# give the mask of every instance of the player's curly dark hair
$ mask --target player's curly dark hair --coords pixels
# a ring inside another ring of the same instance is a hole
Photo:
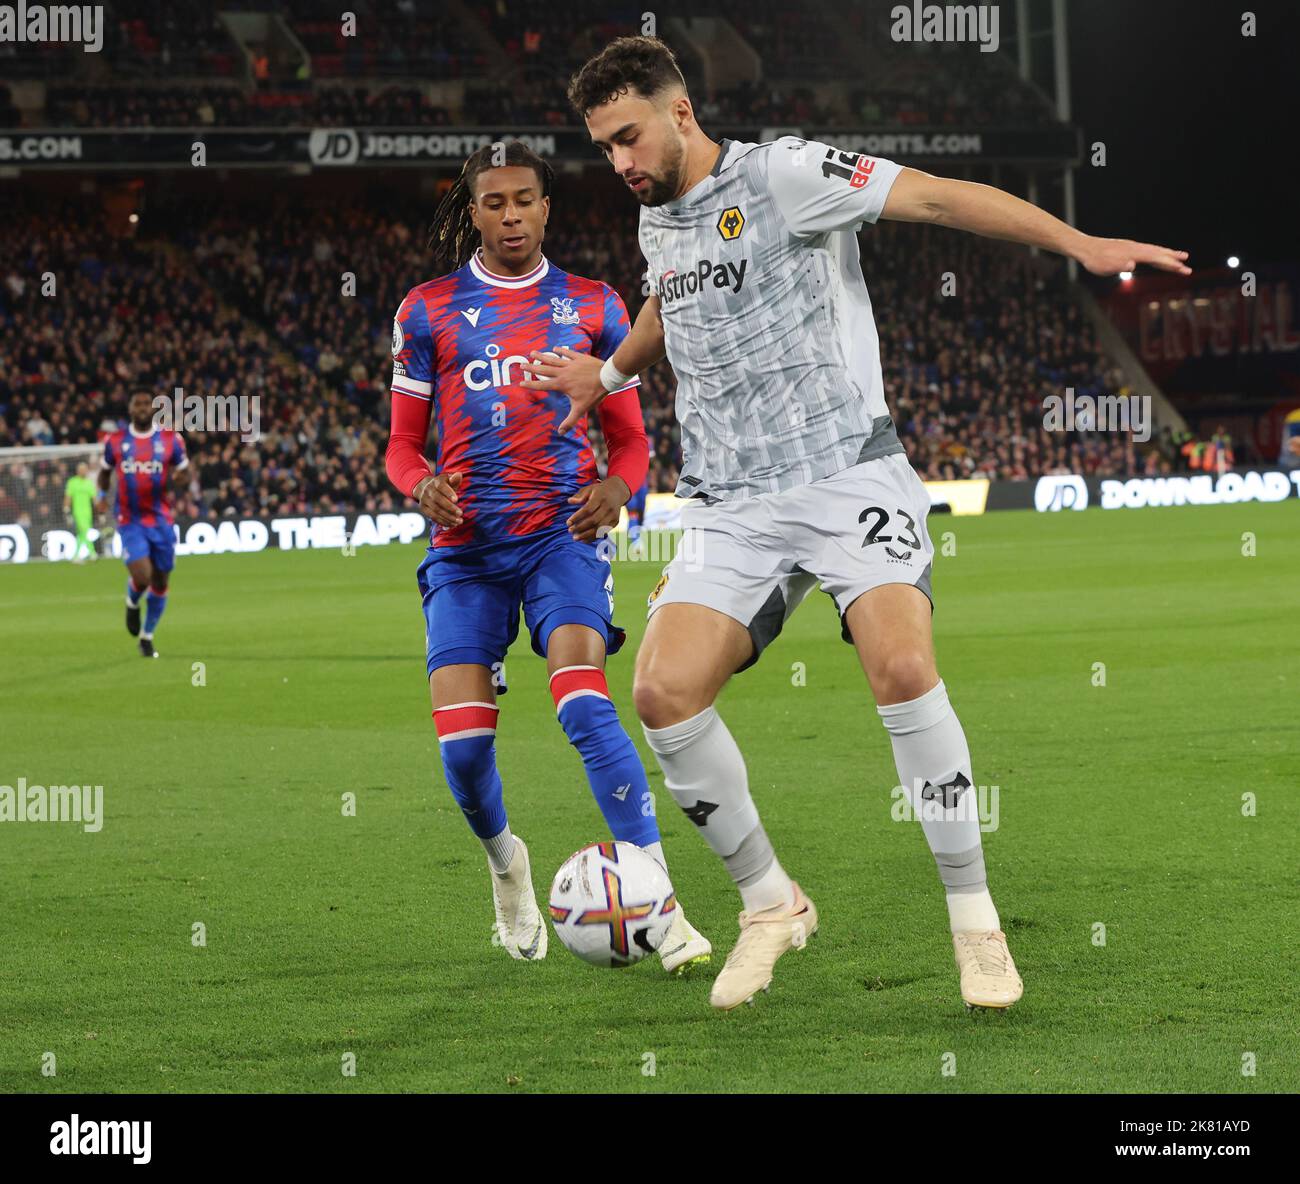
[[[550,196],[554,173],[545,160],[520,140],[483,146],[468,157],[457,180],[436,207],[429,230],[428,244],[433,256],[434,274],[441,275],[457,270],[468,262],[478,244],[479,234],[472,221],[469,205],[474,198],[477,178],[483,172],[496,167],[519,166],[532,168],[538,177],[543,197]]]
[[[598,54],[587,61],[571,79],[567,89],[567,97],[578,118],[584,118],[594,108],[633,87],[643,98],[652,99],[669,87],[678,86],[685,90],[686,84],[673,50],[659,38],[648,36],[624,36],[614,40]]]

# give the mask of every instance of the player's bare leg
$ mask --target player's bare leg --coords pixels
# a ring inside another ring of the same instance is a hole
[[[431,699],[444,770],[451,791],[487,855],[493,889],[495,941],[515,959],[538,960],[547,952],[547,928],[534,894],[527,845],[510,831],[503,804],[500,779],[495,764],[496,690],[490,669],[477,663],[440,666],[430,676]]]
[[[129,579],[126,595],[126,629],[134,637],[139,635],[141,626],[141,601],[153,577],[153,569],[151,561],[148,557],[143,557],[127,564]]]
[[[915,817],[919,817],[946,891],[955,954],[960,972],[962,996],[968,1006],[1003,1008],[1015,1003],[1024,992],[987,886],[971,760],[964,734],[937,673],[932,640],[930,601],[922,591],[909,584],[886,584],[859,595],[846,612],[846,621],[893,746],[898,775]]]
[[[606,642],[603,635],[588,626],[574,623],[559,626],[551,632],[547,642],[548,676],[560,724],[583,760],[593,794],[614,838],[640,846],[668,870],[643,764],[612,703],[605,680]],[[675,918],[658,951],[664,970],[679,974],[710,960],[711,944],[685,917],[680,891]]]
[[[637,660],[633,699],[649,744],[663,770],[668,790],[727,868],[742,895],[741,933],[711,991],[710,1004],[725,1011],[751,999],[757,991],[768,988],[777,959],[791,948],[800,947],[818,928],[816,909],[780,867],[749,793],[745,765],[736,743],[712,705],[727,679],[753,654],[753,643],[747,630],[731,617],[702,605],[669,602],[652,614]]]

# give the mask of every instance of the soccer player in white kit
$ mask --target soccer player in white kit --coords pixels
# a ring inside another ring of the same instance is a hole
[[[1024,201],[991,187],[932,176],[891,162],[792,137],[761,144],[711,141],[700,129],[672,51],[655,37],[618,38],[584,65],[570,82],[569,97],[595,143],[641,204],[639,235],[652,291],[620,349],[605,363],[561,349],[559,362],[534,355],[532,387],[563,390],[573,404],[565,428],[631,376],[667,356],[678,379],[676,402],[684,461],[677,493],[686,498],[681,546],[652,595],[634,682],[634,704],[672,795],[728,869],[741,894],[740,936],[711,990],[712,1006],[729,1010],[770,986],[776,960],[817,931],[818,910],[778,861],[749,792],[744,759],[713,704],[730,675],[753,664],[809,590],[820,584],[837,602],[844,638],[854,643],[893,747],[897,772],[936,861],[946,897],[962,996],[968,1006],[1006,1008],[1024,991],[987,886],[969,748],[936,667],[931,633],[929,497],[898,439],[884,399],[878,340],[854,232],[879,219],[934,223],[1056,251],[1105,276],[1146,264],[1187,275],[1186,251],[1085,235]]]

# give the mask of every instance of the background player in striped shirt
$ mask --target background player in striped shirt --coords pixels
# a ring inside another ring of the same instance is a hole
[[[1094,274],[1113,275],[1142,263],[1187,275],[1186,253],[1145,243],[1088,236],[1025,202],[991,187],[930,176],[890,161],[788,136],[765,144],[714,142],[701,131],[671,49],[653,37],[618,38],[574,75],[568,95],[589,133],[641,205],[639,235],[652,292],[624,346],[602,366],[574,356],[536,366],[535,389],[564,389],[574,402],[569,417],[587,413],[608,386],[667,356],[677,377],[676,412],[682,431],[683,544],[652,599],[651,616],[637,662],[634,702],[669,789],[725,864],[742,894],[741,934],[710,994],[714,1007],[731,1009],[770,985],[776,960],[817,931],[818,910],[778,862],[749,791],[744,759],[713,704],[726,680],[755,662],[808,591],[820,583],[836,602],[844,640],[854,643],[892,745],[898,777],[935,859],[945,893],[962,997],[969,1006],[1008,1007],[1023,991],[986,879],[971,756],[935,661],[931,629],[929,496],[909,464],[886,407],[875,323],[855,233],[880,218],[935,223],[1071,255]]]
[[[106,440],[99,474],[100,508],[104,509],[112,475],[117,474],[116,514],[117,530],[129,575],[126,592],[126,626],[129,633],[139,637],[139,650],[143,657],[158,657],[152,640],[167,603],[168,590],[175,559],[171,485],[178,491],[184,487],[189,462],[180,433],[153,425],[153,397],[146,391],[134,392],[128,406],[129,427],[111,433]],[[140,600],[148,590],[144,622],[141,628]]]
[[[473,153],[435,214],[431,238],[438,278],[411,289],[398,310],[393,329],[392,427],[386,458],[388,476],[435,524],[418,579],[426,622],[427,670],[443,767],[449,787],[488,855],[499,939],[513,958],[539,959],[547,952],[547,925],[535,901],[527,848],[509,827],[494,750],[498,693],[505,693],[504,658],[516,636],[521,603],[535,653],[546,658],[559,722],[584,762],[591,789],[615,838],[637,844],[664,862],[646,774],[609,698],[603,664],[624,642],[624,632],[613,624],[613,577],[606,544],[598,542],[646,476],[647,444],[634,380],[622,385],[597,412],[608,449],[608,474],[600,481],[583,417],[564,433],[557,430],[570,409],[564,396],[524,390],[522,366],[531,352],[566,348],[605,359],[629,331],[626,309],[608,284],[564,273],[542,254],[551,178],[549,166],[517,140]],[[710,946],[680,911],[659,952],[665,969],[677,972],[709,957]],[[431,418],[436,415],[437,465],[432,471],[423,454]]]

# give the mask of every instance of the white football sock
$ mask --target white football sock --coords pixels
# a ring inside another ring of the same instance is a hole
[[[657,841],[646,845],[641,848],[649,854],[667,871],[666,857],[665,857],[661,841]]]
[[[794,891],[789,879],[777,861],[749,792],[745,765],[737,744],[712,705],[691,718],[661,729],[643,728],[646,739],[664,774],[666,787],[712,849],[720,857],[740,891],[746,911],[756,911],[784,903],[794,904]]]
[[[779,906],[792,907],[796,899],[793,884],[775,856],[769,868],[750,884],[738,884],[744,909],[748,914]]]
[[[949,893],[946,897],[950,918],[950,927],[953,933],[965,930],[996,930],[1001,928],[999,916],[987,888],[980,892],[960,893]]]
[[[490,868],[495,874],[502,875],[507,871],[515,855],[516,845],[508,823],[498,835],[480,839],[486,853]]]
[[[946,890],[951,930],[1000,928],[997,913],[987,889],[977,802],[967,743],[942,681],[916,700],[876,708],[891,738],[898,776],[912,808],[913,818],[919,818]]]

